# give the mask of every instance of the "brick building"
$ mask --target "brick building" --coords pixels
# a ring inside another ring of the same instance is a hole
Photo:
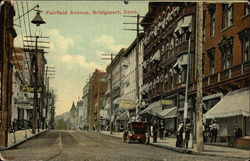
[[[103,109],[104,107],[103,105],[104,95],[106,91],[107,87],[107,82],[105,81],[106,73],[106,72],[96,69],[93,73],[89,81],[89,85],[88,110],[87,109],[88,113],[89,127],[91,130],[99,130],[100,122],[99,123],[100,115],[100,109]]]
[[[149,10],[145,17],[141,22],[141,24],[144,28],[145,33],[144,42],[144,56],[143,79],[144,86],[148,86],[149,90],[142,95],[142,98],[147,100],[149,106],[143,110],[140,114],[145,117],[151,122],[158,117],[160,112],[163,112],[161,118],[165,120],[165,128],[170,131],[175,132],[178,120],[182,120],[183,114],[184,101],[187,64],[188,42],[190,34],[191,36],[190,69],[190,81],[194,80],[194,50],[195,32],[191,32],[195,30],[195,3],[174,3],[170,2],[166,3],[152,2],[149,5]]]
[[[207,119],[212,119],[216,118],[221,126],[219,133],[222,136],[232,135],[235,124],[237,124],[243,129],[243,135],[250,135],[250,131],[249,124],[250,126],[249,110],[250,102],[249,104],[250,66],[250,8],[248,3],[230,3],[226,4],[214,3],[215,4],[207,3],[204,5],[205,15],[205,31],[204,56],[203,55],[204,65],[203,92],[203,100],[205,107],[204,112],[209,111],[205,114]],[[190,86],[196,87],[194,84]]]

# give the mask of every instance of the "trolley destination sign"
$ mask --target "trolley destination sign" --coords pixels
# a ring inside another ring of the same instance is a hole
[[[41,86],[37,86],[37,87],[29,85],[24,85],[21,87],[21,91],[25,92],[34,93],[36,87],[37,92],[40,93],[42,92],[43,87]]]

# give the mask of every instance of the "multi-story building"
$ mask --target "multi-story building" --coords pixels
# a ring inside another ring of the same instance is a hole
[[[120,108],[121,95],[122,96],[124,92],[124,78],[125,72],[124,72],[126,67],[124,55],[126,49],[122,48],[118,53],[112,60],[110,64],[108,65],[106,70],[107,72],[107,84],[108,84],[106,93],[105,94],[105,109],[108,110],[109,117],[114,124],[115,129],[117,130],[119,127],[118,122],[117,124],[116,119],[125,109]],[[111,102],[112,104],[112,110],[111,107]],[[112,114],[112,118],[111,116]]]
[[[143,34],[139,34],[138,40],[138,69],[137,68],[136,60],[137,44],[137,37],[126,50],[124,55],[126,67],[124,72],[125,76],[123,77],[124,81],[124,91],[121,96],[121,100],[120,102],[121,106],[123,106],[128,110],[131,117],[131,119],[137,119],[139,108],[140,102],[139,94],[142,81],[142,67],[143,53],[144,55],[143,48],[143,41],[142,43]],[[136,69],[137,70],[138,70],[138,76],[137,75]],[[138,86],[137,88],[137,84],[138,82]]]
[[[88,108],[89,114],[88,112],[89,128],[91,130],[99,130],[100,126],[100,110],[104,108],[103,104],[104,96],[105,93],[107,88],[107,82],[105,81],[106,73],[106,72],[96,69],[93,73],[89,81],[89,93]]]
[[[31,128],[31,122],[33,106],[31,99],[32,98],[32,94],[26,91],[22,91],[22,87],[25,85],[29,85],[30,84],[30,80],[29,63],[29,56],[26,56],[24,52],[21,48],[14,48],[14,53],[12,57],[13,69],[13,85],[12,89],[13,93],[12,102],[12,110],[11,119],[12,127],[16,130],[20,129]]]
[[[205,107],[204,112],[209,111],[205,114],[207,119],[217,119],[220,126],[219,134],[222,136],[232,135],[235,124],[238,124],[242,129],[243,135],[250,135],[249,99],[250,95],[250,88],[249,90],[250,82],[250,8],[249,3],[207,3],[204,5],[205,13],[205,42],[203,48],[204,60],[203,96],[204,94],[203,100]],[[193,92],[195,88],[195,81],[190,87],[190,91]]]
[[[88,108],[88,104],[89,88],[89,82],[86,82],[88,83],[84,86],[83,91],[83,95],[82,99],[83,103],[83,130],[87,130],[88,128],[88,112],[89,114]]]
[[[188,48],[190,45],[190,66],[189,71],[190,77],[190,81],[194,80],[195,76],[194,74],[195,68],[194,64],[195,56],[194,52],[195,50],[194,44],[195,38],[195,16],[195,3],[175,3],[169,2],[165,3],[157,2],[149,2],[149,10],[145,17],[141,22],[141,24],[144,28],[145,35],[143,40],[144,44],[143,73],[143,89],[148,89],[143,92],[142,97],[148,104],[147,108],[140,112],[141,115],[146,117],[149,121],[159,116],[165,120],[165,128],[171,131],[175,132],[178,121],[181,121],[183,117],[186,75],[187,71],[187,58]],[[187,43],[190,37],[191,43]]]

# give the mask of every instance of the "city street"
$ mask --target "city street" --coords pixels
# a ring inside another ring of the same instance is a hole
[[[117,161],[121,160],[132,161],[160,160],[165,161],[171,161],[176,160],[180,161],[184,160],[189,161],[227,161],[225,160],[234,161],[241,160],[243,159],[227,158],[207,156],[198,156],[186,154],[182,154],[164,149],[155,147],[148,145],[134,143],[128,144],[124,143],[119,139],[108,136],[105,136],[97,133],[74,131],[49,131],[42,134],[36,137],[31,139],[15,148],[5,151],[0,152],[6,160],[27,161],[49,161],[53,160],[58,161],[86,161],[84,160],[103,161],[105,160],[110,161]]]

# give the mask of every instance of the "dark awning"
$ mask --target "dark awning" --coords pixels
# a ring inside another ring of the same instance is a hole
[[[162,107],[161,100],[159,101],[157,101],[153,103],[149,104],[147,108],[140,112],[140,115],[149,114],[155,116],[157,116],[158,113],[162,111]]]

